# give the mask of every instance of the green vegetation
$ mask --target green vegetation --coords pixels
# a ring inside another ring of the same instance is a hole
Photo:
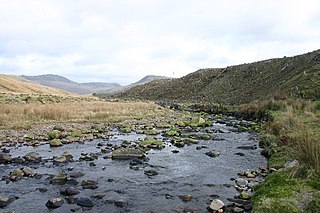
[[[134,87],[125,92],[121,93],[118,97],[148,100],[174,101],[179,103],[183,102],[210,103],[239,104],[265,100],[275,97],[292,97],[316,99],[320,97],[319,70],[320,72],[319,60],[320,50],[293,57],[288,57],[266,60],[248,64],[243,64],[224,68],[210,69],[202,69],[181,78],[175,79],[156,81]]]
[[[254,110],[257,116],[264,114],[268,120],[263,125],[261,132],[261,139],[260,146],[266,149],[269,156],[268,164],[269,168],[274,168],[279,170],[268,175],[265,181],[254,189],[253,204],[253,212],[320,212],[320,206],[319,192],[320,188],[320,111],[317,102],[308,101],[296,99],[289,99],[285,100],[272,100],[257,104],[244,105],[240,107],[240,112],[245,114],[249,112],[253,115]],[[292,166],[285,165],[289,162],[297,159],[298,163]]]

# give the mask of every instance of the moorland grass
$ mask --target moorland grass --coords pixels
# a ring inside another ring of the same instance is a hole
[[[80,102],[67,103],[69,102],[46,104],[35,103],[29,104],[1,104],[0,111],[0,129],[11,129],[28,128],[35,124],[62,122],[76,122],[80,123],[87,122],[98,122],[111,123],[118,122],[130,119],[141,119],[150,116],[158,115],[159,116],[163,115],[165,110],[160,108],[156,104],[149,102],[121,102],[84,101]]]

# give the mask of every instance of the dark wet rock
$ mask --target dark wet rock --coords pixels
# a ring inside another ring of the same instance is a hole
[[[79,184],[79,183],[76,179],[72,178],[68,178],[66,182],[66,184],[75,186]]]
[[[132,160],[131,160],[129,164],[132,166],[141,165],[145,163],[141,160],[139,159],[134,159]]]
[[[77,199],[71,196],[67,197],[64,199],[66,200],[68,204],[76,204],[77,203]]]
[[[79,207],[75,208],[71,208],[70,211],[72,212],[76,212],[82,209],[80,208],[82,207]]]
[[[119,200],[115,200],[114,203],[117,207],[124,207],[128,205],[128,202],[124,200],[120,199]]]
[[[92,198],[100,200],[104,198],[106,195],[98,192],[99,193],[96,193],[91,196]]]
[[[165,198],[168,199],[172,199],[173,197],[173,196],[169,194],[165,194]]]
[[[19,156],[20,157],[13,158],[12,162],[13,161],[15,163],[22,164],[26,162],[27,161],[23,158]]]
[[[185,202],[188,202],[192,200],[193,198],[193,196],[191,195],[183,195],[178,197]]]
[[[180,152],[178,151],[180,150],[172,150],[171,152],[175,154]]]
[[[148,176],[153,176],[158,175],[158,172],[154,170],[148,170],[144,171],[144,174]]]
[[[46,188],[37,188],[38,191],[42,193],[44,193],[48,191],[48,189]]]
[[[52,198],[48,200],[46,204],[47,208],[58,208],[62,206],[64,202],[65,201],[61,198]]]
[[[207,149],[208,147],[203,145],[202,146],[198,146],[197,145],[196,150]]]
[[[219,199],[214,199],[210,204],[209,209],[210,209],[215,212],[216,211],[218,211],[223,208],[225,204]]]
[[[81,177],[85,175],[83,172],[79,171],[78,172],[74,172],[70,173],[70,177],[73,178],[77,178]]]
[[[79,194],[81,192],[75,187],[68,187],[68,188],[62,191],[61,192],[62,195],[71,196]]]
[[[221,153],[220,152],[216,150],[214,150],[204,153],[210,157],[216,157],[220,156]]]
[[[54,176],[51,182],[52,184],[57,185],[62,185],[66,183],[67,179],[67,174],[64,172],[60,172],[58,175]]]
[[[245,154],[240,152],[236,152],[238,153],[235,153],[235,155],[241,156],[245,156]]]
[[[130,169],[135,170],[139,170],[140,169],[139,166],[135,165],[134,166],[130,166]]]
[[[11,155],[10,155],[6,153],[0,153],[0,164],[4,164],[11,163],[13,159],[12,159]]]
[[[220,198],[220,196],[216,194],[213,194],[209,196],[214,199]]]
[[[81,161],[93,161],[97,159],[98,159],[99,155],[96,153],[81,153],[81,155],[79,159]]]
[[[145,156],[144,152],[139,149],[131,148],[121,148],[114,150],[112,153],[112,159],[117,160],[124,160],[137,158],[141,158],[145,157]]]
[[[15,200],[17,199],[14,197],[0,197],[0,208],[6,207],[7,206]]]
[[[257,149],[257,146],[255,145],[253,146],[238,146],[237,149],[246,150],[253,150]]]
[[[98,188],[97,183],[96,181],[92,180],[83,180],[82,183],[82,188],[85,189],[96,189]]]
[[[63,144],[60,139],[54,139],[50,141],[50,147],[56,147],[63,146]]]
[[[81,206],[82,207],[93,207],[94,205],[93,201],[89,198],[78,198],[77,201],[77,205]]]
[[[39,153],[35,152],[29,152],[31,153],[27,153],[24,157],[25,160],[29,162],[36,163],[40,162],[42,159],[42,158]]]

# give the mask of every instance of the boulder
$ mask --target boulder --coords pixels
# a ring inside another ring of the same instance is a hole
[[[60,172],[58,175],[54,176],[51,182],[52,184],[57,185],[62,185],[66,183],[67,179],[67,174],[64,172]]]
[[[243,188],[247,187],[248,183],[249,182],[245,179],[241,178],[237,178],[235,181],[236,185],[242,188]]]
[[[6,207],[7,206],[15,200],[15,198],[13,197],[0,197],[0,208]]]
[[[77,201],[77,205],[81,206],[82,207],[93,207],[94,205],[93,201],[89,198],[78,198]]]
[[[85,189],[94,189],[98,188],[97,183],[96,181],[92,180],[83,180],[82,183],[82,188]]]
[[[35,152],[29,152],[31,153],[27,153],[24,157],[25,160],[29,162],[33,162],[36,163],[41,161],[42,159],[42,158],[39,153]]]
[[[0,164],[4,164],[12,162],[13,159],[12,159],[11,155],[10,155],[6,153],[0,153]]]
[[[77,188],[73,187],[68,187],[64,192],[65,195],[67,196],[71,196],[79,194],[80,192]]]
[[[124,207],[128,205],[128,202],[124,200],[120,199],[119,200],[115,200],[114,202],[117,207]]]
[[[32,169],[28,167],[23,167],[25,168],[22,168],[23,173],[24,171],[24,176],[30,177],[34,177],[37,173],[32,170]]]
[[[56,147],[63,146],[63,144],[60,139],[54,139],[50,141],[50,147]]]
[[[206,152],[206,156],[207,155],[210,157],[216,157],[220,156],[221,153],[220,152],[216,150],[211,150],[213,151]]]
[[[64,202],[65,201],[61,198],[52,198],[48,200],[46,204],[47,208],[58,208],[62,206]]]
[[[214,199],[210,204],[209,208],[213,211],[217,211],[223,208],[225,204],[219,199]]]
[[[124,160],[138,158],[144,158],[145,156],[144,152],[139,149],[131,148],[121,148],[114,150],[112,153],[112,159],[117,160]]]

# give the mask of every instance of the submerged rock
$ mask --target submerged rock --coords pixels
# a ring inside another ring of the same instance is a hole
[[[179,198],[185,202],[188,202],[192,200],[193,198],[193,196],[191,195],[183,195],[179,197]]]
[[[83,180],[82,183],[82,188],[85,189],[96,189],[98,188],[97,183],[96,181],[92,180]]]
[[[77,205],[81,206],[82,207],[93,207],[94,205],[93,201],[89,198],[78,198],[77,201]]]
[[[158,175],[158,172],[154,170],[148,170],[144,171],[144,174],[148,176],[153,176]]]
[[[121,200],[115,200],[114,202],[117,207],[124,207],[128,205],[128,202],[124,200],[120,199]]]
[[[213,151],[206,152],[206,156],[207,155],[210,157],[216,157],[220,156],[221,153],[220,152],[216,150],[211,150]]]
[[[47,208],[58,208],[62,206],[64,202],[65,201],[61,198],[52,198],[48,200],[46,204]]]
[[[80,192],[77,188],[73,187],[69,187],[63,191],[61,191],[61,194],[68,196],[71,196],[79,194]]]
[[[13,197],[0,197],[0,208],[6,207],[7,206],[15,200],[17,199]]]

